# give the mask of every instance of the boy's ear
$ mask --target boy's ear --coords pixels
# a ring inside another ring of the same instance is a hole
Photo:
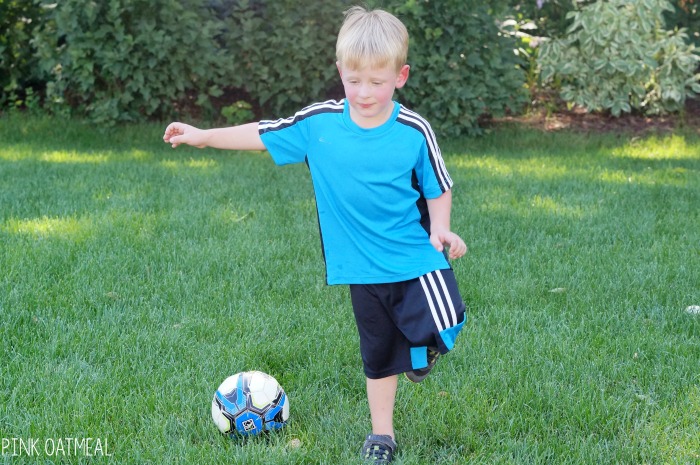
[[[341,68],[340,61],[336,61],[336,66],[340,75],[340,76],[342,80],[342,72]]]
[[[410,67],[408,64],[404,64],[400,69],[396,79],[396,86],[394,86],[398,89],[402,88],[406,83],[408,79],[409,75]]]

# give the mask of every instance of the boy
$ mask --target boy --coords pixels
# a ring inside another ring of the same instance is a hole
[[[394,91],[406,84],[410,68],[406,63],[409,36],[403,23],[387,12],[354,7],[348,10],[336,44],[337,66],[347,98],[310,105],[289,118],[204,131],[178,122],[168,125],[163,140],[175,147],[181,144],[235,150],[268,150],[277,165],[307,162],[314,186],[328,285],[349,284],[365,374],[372,429],[363,446],[362,457],[375,463],[390,463],[396,448],[393,424],[393,413],[399,373],[403,373],[412,381],[421,382],[432,369],[439,355],[449,352],[465,321],[465,311],[448,258],[457,259],[468,251],[464,241],[450,230],[451,182],[431,128],[422,117],[392,100]]]

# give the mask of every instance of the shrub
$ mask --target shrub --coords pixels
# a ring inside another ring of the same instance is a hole
[[[334,65],[334,44],[345,1],[318,4],[309,0],[305,6],[291,0],[281,0],[273,4],[260,0],[106,0],[102,2],[85,2],[81,0],[63,0],[52,5],[37,37],[43,77],[48,82],[47,97],[49,105],[70,107],[98,123],[168,117],[179,112],[197,112],[206,118],[217,118],[220,108],[240,101],[242,95],[251,100],[252,107],[269,115],[295,111],[300,105],[324,97],[336,81],[337,70]]]
[[[45,19],[34,33],[40,76],[46,83],[46,104],[56,109],[68,109],[97,123],[178,117],[178,112],[196,112],[206,119],[222,118],[232,122],[248,117],[276,117],[288,114],[311,102],[342,95],[335,62],[335,40],[346,8],[353,2],[346,0],[319,2],[309,0],[106,0],[98,2],[63,0],[45,6]],[[413,73],[407,86],[401,90],[400,99],[430,119],[437,129],[447,134],[478,133],[479,117],[517,111],[526,100],[523,84],[526,76],[516,55],[517,39],[501,31],[488,9],[476,1],[385,0],[382,7],[397,14],[406,24],[412,37],[409,58]]]
[[[407,86],[400,91],[400,99],[429,118],[440,131],[450,134],[479,132],[478,119],[485,114],[501,115],[507,111],[519,109],[526,99],[523,91],[524,73],[514,52],[515,40],[499,31],[496,23],[485,7],[466,5],[464,1],[452,0],[438,2],[395,0],[380,6],[396,14],[404,21],[411,35],[409,57],[413,72]],[[230,61],[237,66],[231,73],[231,85],[256,98],[257,104],[267,116],[277,116],[297,110],[300,106],[323,98],[340,96],[338,75],[335,65],[335,40],[343,18],[342,13],[352,1],[321,2],[292,0],[279,0],[273,9],[264,1],[227,0],[220,5],[219,16],[225,22],[224,48]]]
[[[0,108],[6,105],[26,105],[27,93],[31,99],[34,94],[34,90],[25,91],[29,89],[43,87],[42,80],[35,74],[36,60],[30,40],[37,25],[41,23],[42,10],[38,4],[30,1],[10,1],[0,0]]]
[[[411,76],[407,84],[400,92],[401,98],[415,110],[425,115],[437,130],[448,135],[480,133],[479,120],[483,115],[500,116],[508,112],[518,112],[527,99],[524,87],[525,74],[520,65],[522,61],[514,54],[517,44],[514,38],[500,31],[496,22],[483,2],[474,2],[459,0],[430,1],[424,0],[402,1],[395,11],[406,25],[411,35],[409,62],[411,66]]]
[[[254,114],[252,110],[252,106],[246,101],[238,101],[230,105],[225,106],[221,109],[221,113],[228,125],[238,125],[250,122],[254,120]]]
[[[145,117],[158,117],[175,112],[175,101],[184,101],[187,94],[197,94],[197,105],[206,106],[209,97],[218,95],[220,91],[216,84],[221,79],[218,63],[222,56],[213,39],[219,31],[206,6],[207,0],[108,0],[96,2],[86,2],[82,0],[63,0],[54,4],[48,19],[39,30],[36,40],[41,60],[41,68],[48,82],[47,97],[50,104],[60,105],[66,104],[98,123],[139,120]]]
[[[667,25],[671,28],[683,28],[691,33],[688,38],[696,47],[700,47],[700,0],[673,0],[674,10],[669,12],[665,15]]]
[[[343,17],[342,12],[349,6],[347,1],[318,2],[313,0],[278,0],[274,2],[239,0],[221,1],[217,13],[224,26],[220,45],[225,51],[226,61],[230,64],[227,77],[229,86],[244,91],[255,99],[255,103],[266,117],[273,117],[289,114],[314,101],[327,98],[329,91],[339,82],[335,62],[335,40]]]
[[[510,3],[512,14],[514,14],[516,19],[533,21],[537,27],[538,35],[546,37],[563,37],[568,26],[568,21],[566,17],[568,13],[577,9],[584,5],[593,2],[589,0],[511,0]]]
[[[596,2],[568,15],[572,22],[565,38],[543,43],[538,57],[543,83],[558,82],[561,87],[561,97],[566,101],[594,111],[608,110],[616,116],[634,109],[650,114],[672,112],[683,108],[686,98],[700,91],[700,75],[694,75],[700,59],[693,46],[687,44],[687,36],[683,30],[667,31],[663,29],[663,13],[673,8],[666,0],[646,0],[632,3],[622,0],[610,0]]]

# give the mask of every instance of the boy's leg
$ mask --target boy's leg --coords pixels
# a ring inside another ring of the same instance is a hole
[[[379,435],[388,435],[395,440],[393,425],[393,415],[398,379],[398,375],[394,375],[378,379],[367,378],[367,396],[370,410],[372,426],[372,434]]]

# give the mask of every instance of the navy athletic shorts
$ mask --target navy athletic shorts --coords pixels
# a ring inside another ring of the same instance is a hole
[[[360,348],[366,376],[371,379],[378,379],[427,366],[427,347],[437,348],[440,353],[445,354],[453,348],[455,340],[466,320],[465,307],[459,292],[453,270],[445,269],[435,271],[414,279],[395,283],[350,285],[352,304],[360,339]]]

